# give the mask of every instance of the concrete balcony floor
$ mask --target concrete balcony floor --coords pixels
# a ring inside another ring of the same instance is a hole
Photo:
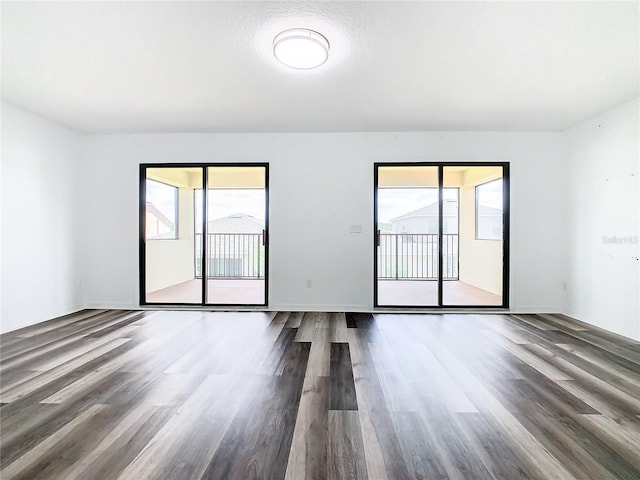
[[[264,280],[250,279],[210,279],[208,283],[208,304],[251,305],[264,304]],[[164,288],[147,294],[147,301],[151,303],[187,303],[202,304],[202,283],[201,279],[196,279]]]
[[[437,282],[432,280],[378,280],[378,304],[382,306],[437,306]],[[259,305],[264,303],[264,280],[244,279],[209,279],[208,284],[208,304],[239,305]],[[443,281],[443,299],[445,305],[474,305],[499,306],[502,302],[500,296],[460,281]],[[201,304],[201,279],[195,279],[158,290],[147,294],[147,302],[152,303],[186,303]]]
[[[383,306],[437,306],[437,281],[431,280],[378,280],[378,305]],[[443,282],[443,305],[449,305],[498,306],[502,304],[501,296],[460,281],[448,280]]]

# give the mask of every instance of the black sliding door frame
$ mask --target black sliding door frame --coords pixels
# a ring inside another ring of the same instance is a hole
[[[510,237],[510,162],[375,162],[374,167],[374,200],[373,251],[374,275],[373,281],[374,303],[374,308],[429,309],[509,309]],[[438,167],[438,247],[437,306],[423,305],[380,305],[378,301],[378,202],[379,168],[384,167]],[[502,303],[498,305],[467,305],[443,304],[443,285],[442,270],[444,262],[443,241],[443,234],[444,222],[443,215],[444,193],[444,170],[448,167],[501,167],[503,184],[503,259],[502,280]]]
[[[254,162],[242,163],[226,163],[174,163],[140,164],[139,191],[139,302],[141,306],[218,307],[236,307],[240,308],[263,307],[268,307],[269,257],[269,163],[258,163]],[[263,237],[264,247],[264,303],[256,304],[242,304],[208,303],[207,298],[208,292],[207,271],[208,195],[208,189],[209,178],[208,171],[210,167],[264,167],[265,193],[265,206],[264,233]],[[201,258],[202,284],[201,303],[169,302],[146,302],[146,189],[147,169],[154,168],[202,168],[203,195],[202,200],[202,239],[200,252]]]

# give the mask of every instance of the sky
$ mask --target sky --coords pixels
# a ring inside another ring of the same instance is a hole
[[[241,189],[219,190],[209,190],[209,218],[212,220],[239,213],[248,214],[264,222],[265,210],[265,195],[263,189]],[[437,202],[437,188],[380,188],[378,192],[378,222],[388,223],[391,219],[420,208]],[[152,203],[171,219],[175,202],[175,191],[172,187],[156,182],[147,180],[147,200]],[[491,207],[502,208],[502,181],[499,180],[482,185],[482,204]],[[444,189],[444,199],[456,199],[457,189]],[[196,191],[197,198],[202,192]],[[196,201],[196,207],[200,202]]]
[[[481,204],[487,206],[495,208],[502,209],[503,205],[503,193],[502,195],[503,184],[502,179],[498,179],[484,184],[480,186],[481,190]]]
[[[265,189],[239,189],[217,190],[209,190],[209,208],[208,215],[210,220],[216,219],[239,213],[248,214],[264,222],[265,210]],[[151,180],[147,180],[146,189],[146,199],[160,210],[168,218],[175,218],[176,189],[171,186]],[[200,215],[199,210],[201,191],[196,190],[196,215]]]
[[[175,218],[175,213],[177,194],[177,189],[166,184],[147,179],[146,184],[146,202],[152,204],[169,219]]]
[[[437,188],[380,188],[378,191],[378,222],[385,223],[389,223],[391,219],[437,202],[438,198]],[[457,195],[457,189],[450,189],[444,188],[444,199],[455,199]]]
[[[380,188],[378,191],[378,221],[382,223],[389,223],[391,219],[437,202],[438,198],[437,192],[437,188],[432,187],[428,188]],[[501,209],[503,205],[502,198],[502,179],[501,179],[484,184],[481,188],[482,195],[481,200],[482,205],[491,207]],[[444,188],[444,199],[456,199],[458,189],[454,188]]]
[[[208,216],[210,220],[219,219],[234,214],[242,213],[250,215],[264,222],[265,212],[265,189],[234,189],[224,190],[216,189],[214,190],[209,190],[208,197],[209,208],[208,209]],[[199,190],[195,195],[202,194]],[[201,204],[196,199],[196,205]]]

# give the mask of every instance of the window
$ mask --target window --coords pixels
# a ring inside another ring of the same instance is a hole
[[[499,179],[476,186],[476,240],[503,240],[503,183],[502,179]]]
[[[177,239],[178,205],[178,188],[174,186],[148,179],[146,179],[146,239]]]

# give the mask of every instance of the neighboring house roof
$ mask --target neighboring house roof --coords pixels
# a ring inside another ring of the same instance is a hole
[[[392,222],[418,217],[438,217],[438,202],[435,203],[425,206],[397,217],[390,220]],[[458,202],[455,200],[445,200],[443,204],[443,217],[454,217],[458,215]],[[503,212],[501,209],[480,205],[479,208],[479,214],[482,216],[502,216]]]
[[[438,214],[438,202],[425,206],[392,219],[389,221],[394,222],[415,217],[436,217]],[[454,200],[445,200],[443,204],[443,216],[457,216],[458,212],[458,202]]]
[[[174,227],[174,223],[156,207],[153,203],[147,202],[146,205],[146,213],[154,216],[163,224],[169,228]]]
[[[207,226],[208,230],[208,233],[261,233],[264,228],[264,222],[250,215],[240,213],[239,213],[209,221]]]
[[[503,211],[504,210],[495,208],[482,205],[480,205],[478,209],[478,213],[482,216],[501,216],[503,215]]]

